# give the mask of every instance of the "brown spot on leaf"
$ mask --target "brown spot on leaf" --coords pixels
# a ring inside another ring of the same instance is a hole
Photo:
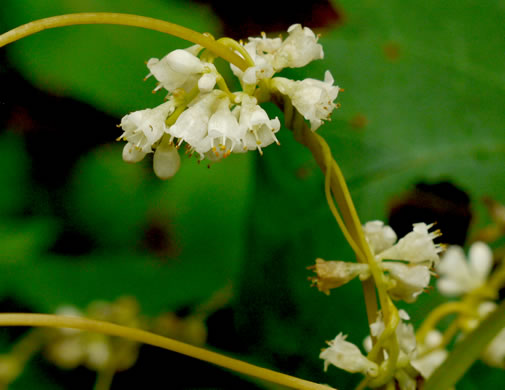
[[[443,235],[436,241],[448,244],[464,245],[472,215],[469,196],[465,192],[448,181],[444,181],[432,184],[418,183],[415,188],[392,201],[389,216],[389,224],[395,231],[399,238],[410,232],[414,223],[423,222],[428,224],[436,222],[436,228],[441,230]]]
[[[401,50],[400,45],[394,42],[386,42],[382,47],[384,55],[386,59],[392,62],[394,62],[398,61],[401,55]]]
[[[354,128],[355,129],[361,129],[365,128],[368,124],[368,120],[366,116],[364,114],[360,113],[356,113],[353,117],[350,118],[349,122],[350,126]]]
[[[145,247],[149,250],[153,252],[158,256],[162,258],[171,258],[176,257],[179,253],[179,249],[176,244],[174,238],[174,233],[172,227],[169,222],[167,222],[166,218],[162,220],[153,218],[148,223],[144,231],[144,237],[143,242]]]

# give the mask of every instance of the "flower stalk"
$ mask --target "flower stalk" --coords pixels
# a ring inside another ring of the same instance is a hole
[[[2,313],[0,317],[0,326],[28,326],[76,329],[120,337],[162,348],[217,365],[240,373],[294,389],[307,390],[329,390],[333,388],[263,368],[207,350],[149,332],[142,330],[105,322],[78,317],[42,314],[16,313]]]
[[[0,47],[47,29],[76,25],[91,24],[102,24],[121,25],[144,28],[172,35],[200,45],[206,48],[218,56],[233,64],[244,71],[249,66],[247,62],[225,45],[216,41],[208,35],[199,33],[195,31],[185,27],[158,19],[136,15],[116,13],[77,13],[51,17],[34,21],[18,27],[0,35]]]

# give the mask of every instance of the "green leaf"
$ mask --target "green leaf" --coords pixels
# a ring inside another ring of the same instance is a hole
[[[191,46],[189,42],[161,33],[132,27],[95,25],[96,26],[74,26],[49,30],[13,43],[7,48],[8,56],[27,78],[39,87],[62,95],[74,97],[111,114],[121,116],[131,111],[152,107],[161,104],[163,97],[163,91],[154,97],[150,91],[156,86],[152,78],[144,84],[142,79],[149,73],[144,63],[151,57],[161,58],[171,50]],[[37,19],[63,14],[83,12],[112,12],[136,14],[166,20],[202,32],[217,33],[217,22],[205,7],[181,1],[164,1],[148,0],[140,2],[126,2],[118,0],[98,1],[94,0],[68,1],[57,0],[49,2],[42,0],[28,0],[21,3],[14,0],[7,0],[2,3],[1,23],[7,30]]]
[[[6,264],[25,261],[45,251],[54,243],[58,229],[55,221],[47,218],[31,218],[26,220],[0,220],[0,248],[2,248],[0,255],[0,260]]]
[[[27,193],[26,188],[29,184],[27,176],[29,161],[21,138],[13,133],[7,132],[0,135],[0,167],[4,167],[0,171],[0,181],[1,185],[0,198],[0,215],[6,215],[11,216],[20,212],[25,205],[26,207]]]
[[[11,296],[27,305],[37,312],[52,313],[61,305],[70,304],[83,308],[93,301],[100,300],[112,301],[122,296],[133,296],[138,299],[143,313],[152,315],[173,310],[205,300],[213,293],[223,287],[220,269],[209,267],[203,273],[191,268],[191,264],[182,262],[162,263],[157,259],[144,256],[109,254],[87,256],[73,261],[67,257],[47,256],[20,263],[0,263],[0,280],[3,290],[9,292]]]

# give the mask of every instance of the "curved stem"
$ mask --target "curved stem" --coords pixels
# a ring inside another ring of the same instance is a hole
[[[453,350],[443,364],[439,366],[429,378],[423,388],[424,390],[451,389],[470,367],[479,357],[482,352],[495,336],[502,330],[505,325],[505,301],[502,301],[496,310],[484,319],[476,329],[466,336],[463,340],[456,344]]]
[[[200,45],[211,51],[216,55],[235,65],[242,70],[247,69],[248,63],[241,57],[235,53],[228,47],[216,41],[210,37],[187,28],[172,23],[157,19],[136,15],[116,13],[77,13],[51,17],[34,21],[18,27],[0,35],[0,47],[25,37],[47,29],[55,28],[74,25],[91,24],[102,24],[123,25],[143,28],[158,31],[178,37]]]
[[[139,342],[148,344],[179,353],[223,367],[237,372],[291,388],[305,390],[331,390],[332,388],[324,385],[318,384],[267,369],[259,367],[200,348],[142,330],[105,322],[83,318],[41,314],[9,313],[0,314],[0,326],[30,326],[64,328],[72,328],[120,337]]]
[[[434,329],[436,324],[447,315],[455,313],[465,313],[474,314],[465,302],[448,302],[437,307],[433,310],[423,322],[421,326],[417,332],[416,338],[419,343],[423,343],[428,333],[433,329]]]

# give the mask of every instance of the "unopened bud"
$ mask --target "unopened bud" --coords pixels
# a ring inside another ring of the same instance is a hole
[[[180,157],[176,148],[173,144],[165,141],[162,141],[155,151],[153,161],[153,168],[156,175],[161,179],[165,180],[170,178],[174,176],[178,170],[180,166]]]

